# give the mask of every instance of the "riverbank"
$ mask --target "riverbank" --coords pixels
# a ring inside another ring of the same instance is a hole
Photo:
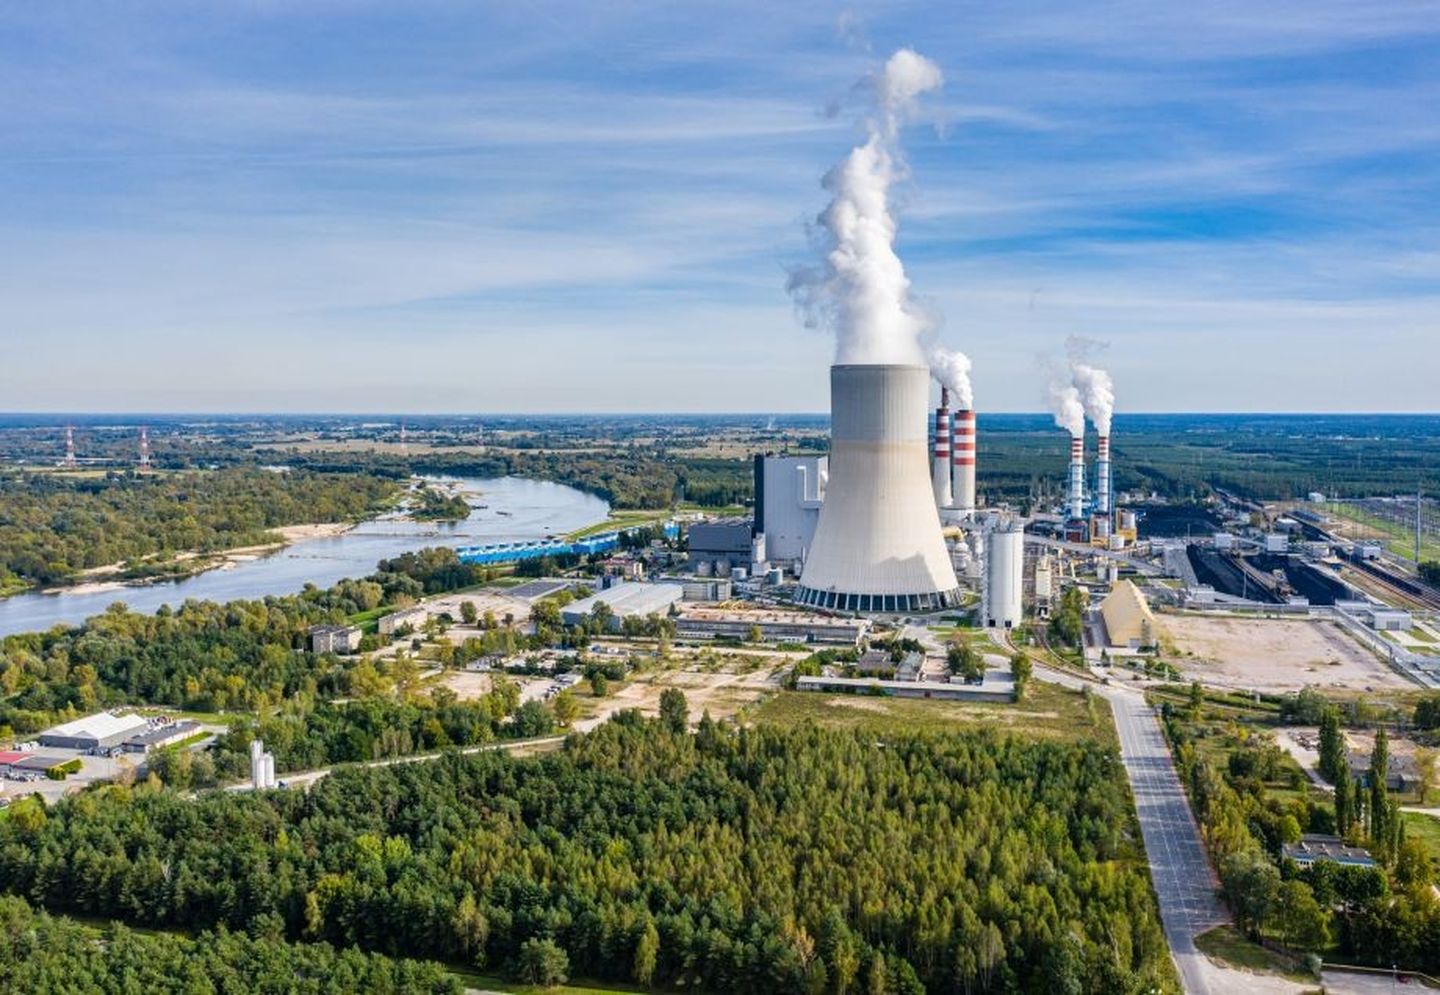
[[[155,572],[146,576],[121,577],[125,570],[123,564],[112,564],[85,571],[77,583],[51,586],[41,589],[40,593],[81,595],[100,594],[190,578],[209,571],[231,569],[308,540],[338,537],[355,528],[356,523],[305,523],[274,528],[266,531],[279,537],[275,542],[244,546],[213,552],[185,551],[162,563],[147,562],[141,566],[154,568]],[[22,589],[11,593],[20,594],[30,589]]]

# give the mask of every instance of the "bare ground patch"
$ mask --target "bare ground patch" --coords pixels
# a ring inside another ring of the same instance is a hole
[[[1188,679],[1195,679],[1211,685],[1271,692],[1296,690],[1308,685],[1341,690],[1410,689],[1413,685],[1349,637],[1334,622],[1305,619],[1271,619],[1221,616],[1163,615],[1158,622],[1178,652],[1168,659]]]

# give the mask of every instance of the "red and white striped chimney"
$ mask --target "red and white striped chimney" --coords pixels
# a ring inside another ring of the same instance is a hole
[[[955,417],[954,463],[954,507],[963,514],[974,513],[976,505],[976,416],[974,410],[959,410]]]
[[[940,405],[935,411],[933,459],[932,464],[932,481],[937,507],[941,509],[951,508],[953,500],[950,470],[952,428],[948,389],[942,387]]]
[[[1084,487],[1085,477],[1084,454],[1084,436],[1072,436],[1071,445],[1069,502],[1069,517],[1073,520],[1082,519],[1084,512]]]

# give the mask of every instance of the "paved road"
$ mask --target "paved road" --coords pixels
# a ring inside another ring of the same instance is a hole
[[[1221,992],[1213,986],[1213,969],[1195,946],[1195,937],[1230,918],[1216,896],[1217,883],[1154,710],[1137,693],[1107,687],[1102,691],[1111,702],[1121,743],[1121,753],[1131,784],[1166,936],[1186,990],[1193,995]]]

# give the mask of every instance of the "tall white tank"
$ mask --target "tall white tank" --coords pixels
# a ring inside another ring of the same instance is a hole
[[[832,447],[825,499],[801,577],[800,602],[814,606],[855,611],[921,611],[951,606],[958,601],[957,581],[944,543],[933,491],[927,449],[928,368],[917,365],[836,365],[831,368],[832,414]]]
[[[963,409],[955,413],[953,450],[954,508],[963,515],[973,514],[976,508],[976,416],[973,410]]]
[[[986,571],[985,626],[1010,629],[1020,625],[1023,615],[1023,589],[1024,533],[1019,525],[1009,524],[989,533],[986,539]]]

